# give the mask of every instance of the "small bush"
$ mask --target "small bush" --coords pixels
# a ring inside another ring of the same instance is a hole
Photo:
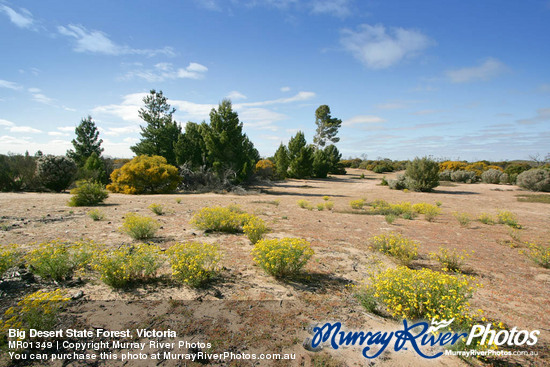
[[[479,221],[484,224],[489,225],[493,225],[496,223],[494,217],[490,214],[486,213],[482,213],[478,218]]]
[[[258,241],[262,239],[265,233],[269,232],[268,228],[263,220],[257,217],[250,215],[248,215],[243,226],[243,231],[247,236],[250,241],[254,244],[258,242]]]
[[[380,185],[383,186],[389,186],[388,182],[385,176],[381,179]]]
[[[205,207],[195,214],[191,220],[191,224],[197,228],[202,230],[206,230],[216,232],[236,233],[242,231],[243,220],[246,219],[242,216],[242,212],[238,212],[227,207]]]
[[[391,232],[392,233],[375,236],[369,239],[371,249],[375,250],[396,258],[405,265],[407,265],[418,256],[418,242],[408,239],[397,233]]]
[[[427,269],[413,270],[406,267],[390,268],[373,276],[370,284],[364,284],[357,289],[359,294],[372,294],[376,300],[385,306],[387,310],[394,317],[412,320],[430,319],[445,320],[455,319],[455,324],[461,325],[470,324],[473,320],[473,316],[468,312],[469,300],[473,294],[474,287],[472,285],[473,279],[468,277],[445,274]]]
[[[468,213],[460,212],[457,212],[453,213],[453,215],[457,220],[462,227],[468,227],[471,220],[469,215]]]
[[[433,160],[426,157],[421,158],[416,158],[408,164],[405,175],[407,179],[407,188],[414,191],[428,192],[439,185],[439,164]]]
[[[453,172],[454,171],[449,170],[445,170],[440,172],[439,173],[439,180],[442,181],[452,181],[451,176]]]
[[[365,204],[366,204],[364,199],[357,199],[359,200],[354,200],[350,201],[350,205],[352,209],[362,209]]]
[[[441,264],[443,271],[451,271],[458,272],[462,271],[464,265],[464,261],[469,255],[465,250],[459,251],[455,249],[440,248],[437,253],[430,253],[429,256],[431,259],[436,260]]]
[[[285,238],[281,239],[265,239],[256,243],[252,253],[255,262],[268,273],[278,278],[296,275],[312,256],[314,252],[311,248],[310,243],[303,239],[295,238]]]
[[[103,202],[108,196],[107,192],[102,184],[98,182],[86,181],[79,181],[74,189],[72,189],[70,193],[73,195],[69,201],[68,205],[73,207],[80,206],[94,206],[99,204]]]
[[[72,182],[77,172],[77,167],[74,161],[64,156],[59,156],[48,155],[40,157],[37,161],[36,175],[38,180],[46,188],[56,192],[60,192],[68,188]]]
[[[160,254],[160,249],[157,245],[139,244],[140,245],[122,246],[116,249],[106,250],[101,251],[94,261],[94,269],[99,272],[101,280],[106,284],[114,288],[122,288],[134,282],[145,281],[154,278],[163,261]]]
[[[406,179],[404,175],[398,175],[396,179],[390,180],[388,181],[388,185],[390,189],[395,190],[402,190],[407,188],[407,183]]]
[[[160,216],[164,214],[165,214],[164,208],[163,205],[154,203],[148,206],[148,208],[155,214]]]
[[[325,208],[328,210],[332,210],[334,207],[334,202],[330,201],[326,201],[325,204]]]
[[[20,262],[21,257],[21,253],[15,244],[11,244],[9,245],[0,245],[0,280],[4,273],[9,269],[19,265],[21,261]]]
[[[389,224],[393,224],[395,221],[397,217],[396,215],[392,214],[388,214],[386,215],[385,216],[385,221]]]
[[[503,182],[503,175],[506,175],[501,170],[495,169],[488,169],[488,170],[484,172],[481,174],[481,178],[482,182],[492,184],[497,184],[501,183],[502,180]]]
[[[531,191],[535,191],[550,192],[550,170],[544,169],[531,169],[518,174],[516,181],[517,185],[521,187]]]
[[[460,170],[451,173],[451,181],[455,182],[468,183],[472,183],[476,182],[477,178],[476,173],[472,171]]]
[[[97,209],[93,209],[87,212],[88,216],[94,221],[100,221],[104,219],[105,217],[104,213]]]
[[[325,201],[329,201],[330,199],[330,197],[328,196],[323,196],[323,200]]]
[[[256,164],[255,169],[255,173],[261,177],[265,179],[267,179],[272,178],[275,170],[275,166],[273,162],[269,160],[265,159],[261,160],[259,160]]]
[[[437,206],[426,203],[419,203],[413,205],[413,210],[421,214],[424,214],[425,219],[430,222],[431,222],[441,213],[441,209]]]
[[[304,199],[299,199],[297,203],[299,207],[305,209],[312,210],[313,208],[312,204],[308,201]]]
[[[192,242],[183,244],[179,243],[169,248],[167,252],[171,266],[173,278],[179,281],[187,284],[192,287],[199,287],[203,285],[217,274],[218,270],[218,265],[222,257],[217,245],[202,243]]]
[[[128,213],[125,217],[123,224],[120,230],[136,240],[148,239],[153,237],[160,226],[157,221],[149,217],[142,216],[135,213]]]
[[[111,184],[107,185],[107,189],[115,193],[134,194],[145,194],[168,193],[176,189],[181,180],[177,168],[167,163],[166,158],[159,156],[150,156],[142,155],[134,158],[119,169],[114,170],[111,174]]]
[[[41,290],[27,295],[14,306],[7,309],[0,321],[0,335],[7,336],[8,329],[17,329],[28,330],[32,329],[39,330],[54,330],[58,317],[66,303],[70,301],[70,298],[66,296],[66,291],[57,288],[55,291],[47,292]],[[0,338],[0,345],[4,341]]]
[[[83,269],[90,264],[94,253],[97,249],[97,245],[91,242],[87,243],[67,243],[55,240],[50,242],[42,243],[36,248],[31,251],[24,257],[31,271],[45,278],[49,278],[56,281],[59,281],[70,278],[76,270]]]
[[[498,221],[498,223],[507,225],[514,228],[521,228],[521,227],[518,223],[516,215],[509,211],[499,211],[497,215]]]
[[[317,206],[317,210],[319,211],[323,211],[325,208],[325,203],[318,203]]]
[[[527,253],[530,259],[541,266],[545,268],[550,268],[550,247],[546,247],[533,243],[528,243],[529,249]]]

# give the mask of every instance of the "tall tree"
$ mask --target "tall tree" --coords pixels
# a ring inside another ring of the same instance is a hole
[[[130,148],[136,155],[158,155],[166,158],[167,162],[172,165],[177,164],[174,148],[181,134],[181,127],[177,122],[173,120],[173,115],[175,111],[167,102],[167,98],[164,96],[162,91],[157,92],[153,89],[143,100],[145,107],[139,110],[139,117],[147,123],[146,127],[141,127],[141,134],[142,138],[140,142]]]
[[[315,122],[317,126],[316,133],[314,140],[314,144],[318,147],[324,147],[327,142],[337,143],[340,139],[336,137],[338,130],[341,126],[342,122],[340,119],[331,117],[330,107],[326,105],[322,105],[315,111]]]
[[[185,132],[179,136],[179,138],[175,146],[176,161],[179,166],[186,164],[192,170],[196,170],[206,165],[207,152],[203,134],[206,128],[206,124],[204,121],[201,125],[192,122],[188,122],[185,128]]]
[[[204,139],[208,155],[208,162],[219,175],[224,174],[228,170],[235,172],[236,177],[236,182],[241,182],[249,177],[252,172],[256,162],[259,158],[259,153],[254,147],[252,143],[242,131],[243,126],[238,118],[238,114],[232,110],[231,100],[225,99],[219,104],[218,109],[212,109],[210,113],[210,125],[204,127]]]
[[[76,164],[80,167],[84,166],[88,158],[95,152],[99,158],[104,149],[101,146],[103,140],[99,138],[99,132],[91,116],[88,116],[86,119],[82,119],[79,125],[75,129],[76,139],[72,140],[74,150],[67,150],[67,156],[75,161]]]
[[[276,177],[280,179],[284,179],[287,177],[289,164],[288,150],[285,145],[281,141],[281,143],[274,156],[275,169]]]
[[[303,132],[299,131],[294,137],[290,139],[288,146],[289,154],[289,176],[296,178],[302,178],[311,177],[313,173],[313,150],[311,146],[308,146]]]

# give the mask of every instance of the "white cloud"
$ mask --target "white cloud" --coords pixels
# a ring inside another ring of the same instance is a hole
[[[80,52],[96,53],[110,55],[143,55],[151,57],[157,55],[174,56],[175,54],[171,47],[165,47],[161,49],[136,49],[123,45],[119,45],[114,42],[103,32],[95,30],[88,31],[84,26],[71,24],[67,26],[59,26],[58,29],[59,34],[76,39],[76,44],[73,51]]]
[[[288,92],[292,89],[290,87],[286,86],[282,87],[280,89],[281,92]]]
[[[351,15],[350,4],[350,0],[316,0],[311,3],[313,13],[317,13],[333,15],[342,18]]]
[[[12,23],[20,28],[32,29],[34,21],[32,15],[28,10],[24,9],[20,9],[20,14],[11,8],[5,5],[0,5],[0,11],[6,14],[9,18]]]
[[[446,71],[446,74],[452,83],[463,83],[482,80],[485,81],[493,78],[505,72],[507,68],[503,63],[496,59],[492,58],[487,58],[484,62],[477,66]]]
[[[22,86],[17,83],[4,80],[0,80],[0,87],[2,88],[6,88],[16,90],[21,90],[22,88]]]
[[[358,27],[357,31],[346,29],[342,30],[340,42],[347,51],[351,52],[354,57],[360,61],[367,67],[373,69],[383,69],[394,65],[406,58],[414,57],[425,49],[434,44],[432,40],[420,32],[412,29],[396,28],[391,28],[388,32],[383,25],[372,26],[367,24],[363,24]]]
[[[33,100],[37,101],[37,102],[45,104],[50,105],[55,101],[41,93],[34,93],[33,96]]]
[[[241,111],[238,111],[240,120],[243,121],[245,127],[249,127],[257,129],[274,131],[278,130],[277,126],[272,125],[278,121],[283,120],[288,118],[288,116],[268,109],[262,108],[248,108]]]
[[[118,127],[110,127],[106,129],[102,129],[102,133],[103,133],[108,136],[117,136],[131,134],[140,132],[142,130],[138,127],[140,126],[132,125],[128,125],[130,126]]]
[[[369,115],[358,115],[345,120],[342,123],[343,126],[351,126],[361,124],[367,124],[382,123],[386,120],[382,118],[377,116]]]
[[[227,96],[227,98],[232,99],[230,100],[246,99],[248,98],[243,94],[237,91],[231,91]]]
[[[9,128],[10,133],[11,132],[22,133],[42,133],[42,131],[28,126],[13,126]]]
[[[550,121],[550,108],[542,108],[537,110],[537,115],[531,118],[517,120],[518,123],[524,125],[529,125],[538,123],[543,122]]]
[[[294,96],[287,98],[283,98],[272,100],[256,102],[242,103],[237,106],[242,107],[253,107],[269,105],[278,104],[282,104],[291,103],[299,101],[303,101],[308,100],[315,97],[317,95],[313,92],[301,91]]]
[[[171,63],[157,63],[153,69],[143,69],[143,68],[131,71],[125,74],[121,79],[123,80],[127,80],[135,78],[141,78],[151,82],[160,82],[165,80],[182,79],[186,78],[189,79],[202,79],[208,69],[206,66],[196,63],[191,63],[185,68],[174,68]]]
[[[73,126],[66,126],[62,127],[57,127],[57,130],[64,132],[73,132],[75,131],[75,127]]]
[[[69,134],[57,131],[51,131],[47,133],[50,136],[55,136],[60,137],[65,136],[69,136]]]
[[[4,119],[0,119],[0,126],[5,126],[10,127],[15,126],[15,123],[12,122]]]
[[[376,105],[376,108],[381,109],[387,109],[391,110],[396,109],[401,109],[406,108],[406,104],[405,103],[397,102],[390,102],[388,103],[387,103]]]

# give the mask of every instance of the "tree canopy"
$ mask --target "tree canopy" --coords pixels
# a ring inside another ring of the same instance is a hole
[[[75,150],[68,150],[66,155],[70,158],[80,167],[84,166],[88,158],[94,153],[99,157],[100,157],[104,149],[101,146],[103,140],[99,138],[99,132],[91,116],[81,120],[80,124],[75,129],[76,139],[71,140]]]
[[[327,142],[335,143],[339,142],[340,138],[336,137],[338,130],[341,126],[342,122],[340,119],[331,117],[331,112],[329,106],[325,105],[320,105],[315,112],[315,123],[317,126],[316,133],[314,139],[314,144],[318,147],[324,147]]]

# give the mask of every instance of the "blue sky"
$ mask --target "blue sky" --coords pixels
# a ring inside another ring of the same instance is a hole
[[[137,112],[150,89],[162,90],[176,110],[175,118],[179,123],[208,121],[209,111],[224,98],[231,98],[246,131],[262,156],[272,155],[281,141],[285,143],[299,130],[304,131],[309,142],[313,142],[315,111],[320,104],[329,104],[333,116],[343,120],[338,146],[344,157],[359,156],[408,159],[429,154],[437,158],[476,160],[525,159],[538,153],[543,156],[550,151],[550,1],[451,1],[270,0],[140,1],[0,1],[0,152],[65,154],[80,119],[91,114],[99,128],[106,156],[132,157],[129,147],[139,141],[140,121]]]

